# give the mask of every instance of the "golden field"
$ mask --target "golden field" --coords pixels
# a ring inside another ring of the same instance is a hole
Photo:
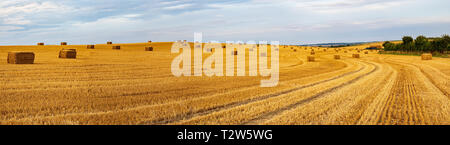
[[[150,43],[116,44],[111,45],[97,44],[94,49],[86,49],[86,45],[0,46],[0,124],[119,124],[141,124],[145,125],[162,124],[230,124],[234,125],[245,124],[289,125],[306,124],[350,124],[389,125],[450,124],[450,58],[440,58],[424,61],[418,56],[380,55],[376,51],[358,52],[355,48],[361,49],[374,44],[369,44],[340,48],[339,53],[333,48],[328,48],[287,46],[280,46],[280,80],[277,87],[265,88],[260,87],[260,80],[265,77],[193,77],[176,77],[172,75],[170,67],[173,59],[180,54],[170,52],[171,42],[154,42]],[[35,64],[16,65],[7,63],[7,56],[9,51],[31,51],[35,53]],[[58,59],[58,53],[63,48],[77,48],[77,59]],[[311,49],[314,49],[314,61],[308,61],[306,56],[311,56]],[[144,51],[145,46],[152,46],[155,51]],[[110,49],[114,45],[121,45],[121,50]],[[352,54],[359,54],[361,58],[353,58]],[[336,54],[340,55],[340,59],[334,59]]]

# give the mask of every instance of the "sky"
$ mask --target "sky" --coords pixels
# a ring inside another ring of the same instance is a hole
[[[111,41],[115,43],[128,43],[154,41],[169,41],[184,40],[193,41],[195,32],[203,32],[203,41],[264,41],[278,41],[282,44],[302,44],[352,42],[392,40],[397,40],[406,35],[415,37],[419,35],[432,36],[440,36],[444,34],[450,34],[450,0],[279,0],[139,0],[1,0],[0,5],[0,45],[27,45],[42,42],[49,44],[57,44],[62,41],[71,44],[96,44]]]

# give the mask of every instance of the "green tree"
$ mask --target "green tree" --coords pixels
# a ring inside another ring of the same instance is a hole
[[[414,41],[415,46],[415,50],[418,51],[425,51],[426,48],[425,47],[426,43],[428,43],[428,40],[425,36],[421,35],[415,38],[417,39]]]
[[[392,43],[389,41],[385,41],[382,46],[385,47],[386,47],[387,44]]]
[[[405,36],[402,38],[403,44],[409,44],[413,42],[413,38],[410,36]]]
[[[393,43],[387,42],[389,43],[383,44],[384,48],[384,50],[388,51],[392,51],[395,50],[395,44]]]
[[[448,46],[446,47],[446,51],[450,51],[450,45],[449,47],[450,43],[450,36],[445,34],[445,35],[442,36],[442,38],[445,42],[445,44],[446,42]]]
[[[442,38],[438,40],[437,41],[437,51],[441,52],[439,53],[444,53],[445,50],[447,50],[448,46],[449,43],[444,39]]]

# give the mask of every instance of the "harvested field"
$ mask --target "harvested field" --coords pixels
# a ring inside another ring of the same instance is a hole
[[[218,77],[176,77],[172,75],[170,67],[177,53],[171,53],[172,42],[114,44],[121,47],[120,51],[112,49],[113,45],[103,44],[93,45],[96,49],[88,49],[87,45],[68,45],[63,47],[76,49],[76,59],[59,59],[55,56],[61,49],[61,45],[29,46],[0,46],[0,112],[0,124],[141,124],[145,125],[166,124],[229,124],[234,125],[275,124],[289,125],[294,124],[325,124],[338,125],[355,124],[378,125],[420,125],[437,124],[450,125],[450,59],[436,57],[431,60],[423,61],[421,56],[382,55],[374,53],[370,53],[358,59],[352,59],[355,48],[365,48],[376,44],[367,44],[360,46],[339,47],[344,53],[332,51],[316,51],[313,62],[308,63],[312,50],[319,47],[281,46],[279,59],[280,75],[278,87],[260,88],[260,80],[268,78],[260,76]],[[16,65],[8,64],[10,52],[14,51],[33,52],[34,65]],[[143,48],[157,48],[156,52],[143,53]],[[224,50],[223,54],[237,55],[237,51],[229,51]],[[268,52],[257,56],[270,58],[272,53]],[[245,53],[247,62],[250,49],[238,53]],[[208,57],[212,53],[203,53],[202,58]],[[186,42],[192,49],[195,43]],[[293,53],[294,47],[297,53]]]

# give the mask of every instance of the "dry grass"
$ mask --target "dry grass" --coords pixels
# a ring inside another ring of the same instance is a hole
[[[29,46],[0,46],[0,90],[0,113],[0,124],[441,124],[450,125],[450,113],[450,59],[438,58],[423,62],[420,57],[414,56],[380,55],[371,52],[360,59],[344,59],[351,57],[331,51],[317,51],[313,57],[320,60],[313,63],[303,63],[310,54],[310,50],[318,47],[280,46],[280,81],[278,87],[268,88],[259,87],[261,79],[268,79],[264,77],[175,77],[171,74],[170,67],[171,61],[179,54],[172,54],[169,49],[172,43],[154,42],[150,43],[115,44],[121,47],[121,51],[112,50],[109,44],[97,44],[94,49],[86,49],[87,45],[70,45],[66,46],[77,50],[77,59],[59,59],[55,56],[61,49],[61,45]],[[6,59],[10,51],[32,51],[36,54],[35,65],[10,65]],[[376,44],[338,48],[344,52]],[[142,49],[148,47],[159,48],[151,53],[142,53]],[[336,55],[343,59],[334,60]],[[294,47],[298,53],[292,53]],[[204,59],[210,54],[203,54]],[[194,43],[186,43],[192,47]],[[266,56],[272,56],[269,52]]]

